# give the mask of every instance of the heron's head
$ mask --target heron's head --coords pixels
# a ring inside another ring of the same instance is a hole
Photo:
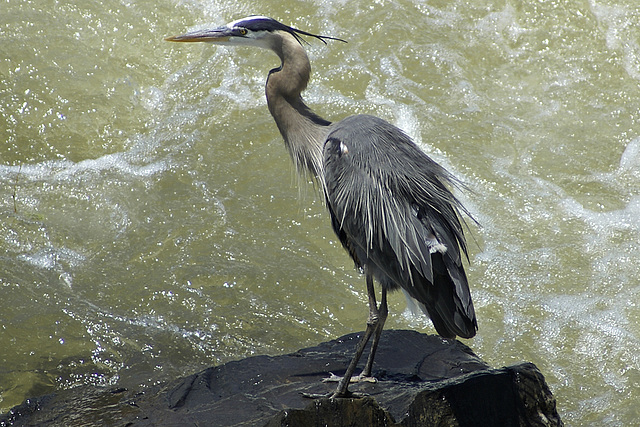
[[[290,34],[300,42],[302,41],[302,35],[316,38],[326,43],[326,39],[345,41],[334,37],[320,36],[290,27],[271,18],[260,16],[250,16],[232,22],[224,26],[211,29],[205,29],[189,32],[182,35],[174,36],[166,38],[165,40],[175,42],[204,42],[231,45],[256,46],[269,49],[273,49],[274,40],[281,37],[280,33],[285,32]]]

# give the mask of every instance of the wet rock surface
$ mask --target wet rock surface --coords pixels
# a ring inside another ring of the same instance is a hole
[[[0,417],[0,425],[100,425],[130,425],[303,426],[325,425],[334,426],[421,426],[428,425],[451,426],[559,426],[563,424],[557,414],[555,401],[540,372],[533,364],[525,363],[493,370],[462,343],[412,331],[383,331],[374,366],[375,383],[364,382],[351,384],[350,390],[366,397],[342,399],[308,399],[302,393],[320,394],[332,392],[337,383],[322,383],[330,372],[341,376],[349,362],[360,334],[352,334],[286,355],[276,356],[257,356],[213,367],[153,389],[134,390],[81,387],[28,401]]]

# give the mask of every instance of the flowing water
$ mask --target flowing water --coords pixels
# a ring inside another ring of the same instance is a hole
[[[558,401],[559,411],[568,425],[637,426],[640,414],[640,9],[633,0],[538,0],[216,1],[212,0],[71,2],[63,0],[4,0],[0,8],[0,412],[25,399],[82,384],[143,386],[249,355],[285,353],[364,328],[367,312],[364,282],[333,235],[322,202],[312,184],[297,178],[267,108],[262,89],[268,70],[279,64],[274,54],[256,49],[165,43],[162,38],[209,24],[221,24],[251,14],[264,14],[306,30],[347,39],[350,43],[308,41],[314,72],[306,100],[321,115],[334,121],[354,113],[377,114],[404,129],[430,154],[472,189],[459,195],[481,225],[470,222],[470,281],[479,321],[478,336],[465,342],[494,367],[528,360],[539,365]],[[407,316],[402,295],[393,295],[388,327],[434,332],[428,320]]]

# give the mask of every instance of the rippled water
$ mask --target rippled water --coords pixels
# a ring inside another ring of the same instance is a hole
[[[267,71],[278,64],[274,54],[250,49],[164,43],[163,38],[207,23],[220,24],[250,14],[269,15],[303,29],[347,39],[349,44],[310,42],[308,49],[315,72],[306,99],[321,116],[336,120],[354,113],[376,113],[406,130],[431,155],[471,187],[472,192],[460,195],[482,227],[471,226],[470,280],[479,320],[479,336],[466,342],[491,365],[500,366],[524,360],[536,363],[547,377],[567,425],[634,425],[640,416],[640,218],[640,10],[633,1],[414,1],[150,2],[107,1],[80,5],[55,0],[8,1],[3,4],[0,22],[0,240],[0,411],[5,411],[29,397],[80,384],[144,385],[252,354],[281,354],[363,328],[367,312],[364,284],[330,230],[328,217],[312,185],[297,179],[264,101],[263,86]],[[434,332],[428,321],[405,316],[403,297],[394,295],[388,327]]]

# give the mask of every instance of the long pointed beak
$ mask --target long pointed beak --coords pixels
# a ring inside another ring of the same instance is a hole
[[[230,37],[234,35],[232,30],[226,27],[218,27],[220,28],[210,29],[198,30],[175,36],[165,38],[166,41],[175,42],[199,42],[220,43],[229,42]]]

